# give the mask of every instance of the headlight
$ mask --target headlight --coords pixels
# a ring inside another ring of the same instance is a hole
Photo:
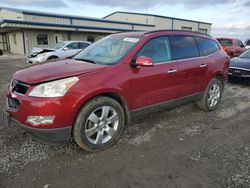
[[[38,97],[59,97],[64,96],[67,91],[80,79],[77,77],[69,77],[71,78],[67,78],[50,82],[42,84],[35,86],[29,94],[29,96]]]

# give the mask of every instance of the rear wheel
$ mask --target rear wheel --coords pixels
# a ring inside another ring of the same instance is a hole
[[[197,101],[197,106],[201,109],[207,111],[211,111],[216,109],[219,104],[221,100],[223,89],[223,84],[221,80],[217,78],[213,78],[209,83],[201,99]]]
[[[79,146],[85,150],[93,152],[100,151],[111,146],[117,142],[122,132],[125,122],[125,118],[124,111],[120,104],[116,101],[111,98],[107,97],[97,97],[90,101],[85,105],[82,108],[78,114],[74,125],[73,132],[74,139]]]

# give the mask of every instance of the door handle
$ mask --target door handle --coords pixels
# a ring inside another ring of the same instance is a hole
[[[178,71],[174,69],[170,69],[168,72],[168,74],[176,73]]]
[[[201,63],[200,68],[204,68],[207,67],[207,64],[202,64]]]

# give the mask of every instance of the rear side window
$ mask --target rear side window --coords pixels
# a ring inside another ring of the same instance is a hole
[[[142,56],[144,56],[152,58],[155,64],[172,60],[171,55],[170,45],[168,37],[159,37],[151,40],[141,49],[137,55],[137,57]]]
[[[199,51],[196,43],[193,37],[187,36],[172,36],[170,37],[169,37],[172,48],[172,55],[174,60],[190,58],[201,56],[199,54]]]
[[[85,43],[79,43],[79,47],[80,49],[84,49],[90,45],[91,44]]]
[[[217,43],[217,42],[214,41],[214,40],[202,38],[197,37],[196,39],[202,55],[205,56],[215,53],[218,49],[219,51],[219,47]]]
[[[217,39],[219,43],[223,46],[232,46],[232,40],[230,39]]]
[[[250,46],[250,40],[247,40],[246,45],[249,46]]]

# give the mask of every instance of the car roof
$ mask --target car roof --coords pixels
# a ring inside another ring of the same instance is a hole
[[[164,35],[162,34],[171,35],[180,35],[197,36],[202,37],[211,38],[211,36],[206,34],[204,34],[197,32],[192,31],[176,30],[153,30],[151,31],[139,31],[123,32],[119,32],[114,34],[117,35],[126,36],[135,37],[139,37],[151,35]]]
[[[67,44],[75,42],[78,42],[91,44],[91,42],[85,41],[79,41],[72,40],[68,41],[61,41]]]

